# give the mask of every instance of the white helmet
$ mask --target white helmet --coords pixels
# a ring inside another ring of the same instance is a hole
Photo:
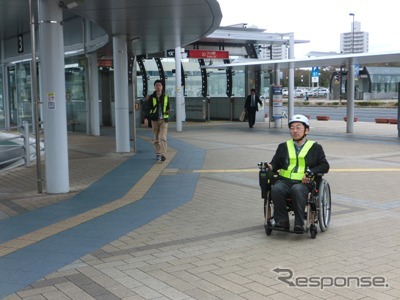
[[[291,119],[289,120],[288,124],[289,128],[293,122],[299,122],[303,123],[306,128],[309,128],[309,120],[306,116],[299,114],[295,114],[297,115],[293,115]]]

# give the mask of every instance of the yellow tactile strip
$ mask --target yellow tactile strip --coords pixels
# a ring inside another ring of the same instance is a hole
[[[156,163],[125,195],[124,197],[75,216],[42,228],[9,241],[0,244],[0,257],[2,257],[16,251],[24,248],[37,242],[64,231],[106,214],[110,212],[132,203],[142,198],[159,176],[166,168],[176,154],[176,150],[168,150],[167,161],[162,163]]]

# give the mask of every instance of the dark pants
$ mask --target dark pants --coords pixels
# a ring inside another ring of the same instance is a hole
[[[255,123],[256,113],[256,107],[249,107],[248,110],[247,115],[248,113],[248,119],[249,127],[251,128],[253,127]]]
[[[271,191],[271,195],[274,207],[274,219],[276,223],[281,222],[289,222],[288,211],[287,212],[286,199],[292,199],[292,208],[295,215],[295,225],[304,225],[304,217],[305,207],[309,190],[309,186],[295,181],[285,180],[278,180],[273,186]]]

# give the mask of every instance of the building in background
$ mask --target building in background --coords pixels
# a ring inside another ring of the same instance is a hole
[[[341,33],[340,38],[340,52],[345,54],[352,53],[365,53],[369,51],[369,36],[368,32],[361,31],[361,23],[356,21],[351,23],[351,27],[349,32]]]
[[[261,59],[265,59],[276,60],[287,59],[288,57],[288,48],[285,44],[281,45],[277,44],[267,45],[269,44],[264,44],[259,46],[259,52],[260,50],[259,57]]]

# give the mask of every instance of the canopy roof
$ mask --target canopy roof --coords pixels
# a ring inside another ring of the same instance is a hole
[[[64,20],[74,15],[78,15],[95,23],[111,36],[116,35],[126,35],[131,43],[131,48],[136,55],[162,51],[191,43],[211,33],[219,27],[222,17],[220,6],[216,0],[124,0],[64,0],[59,3],[71,8],[64,10]],[[30,31],[29,0],[0,0],[0,40],[12,38]],[[35,4],[36,0],[31,1]]]

